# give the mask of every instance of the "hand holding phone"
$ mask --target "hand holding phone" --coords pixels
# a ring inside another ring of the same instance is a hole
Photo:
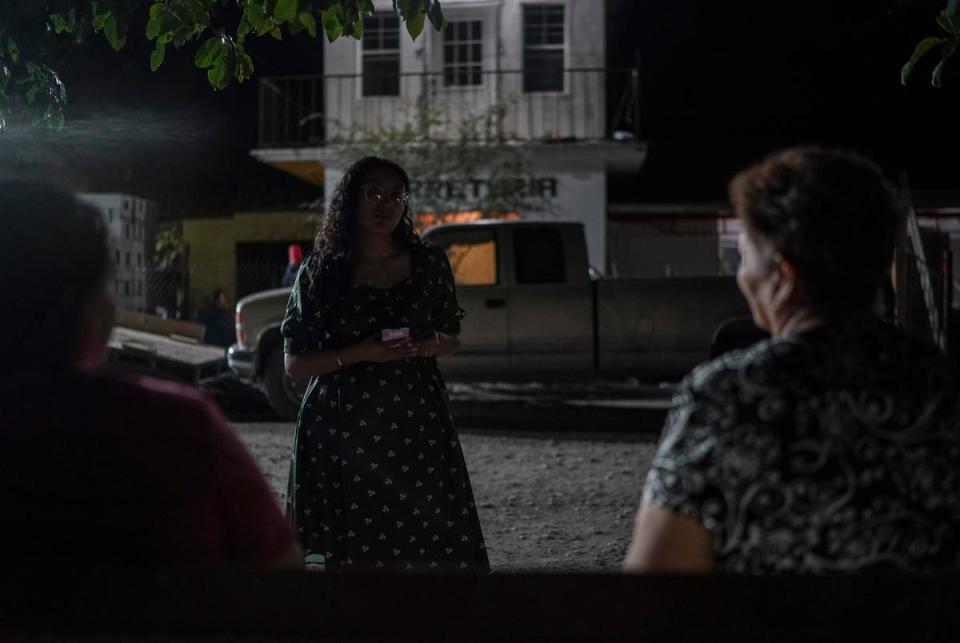
[[[399,328],[393,328],[383,329],[381,333],[381,341],[386,344],[399,344],[407,342],[410,340],[410,331],[409,327],[401,327]]]

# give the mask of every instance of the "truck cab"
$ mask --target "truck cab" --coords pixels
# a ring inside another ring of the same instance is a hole
[[[676,277],[648,279],[601,279],[589,267],[582,223],[551,221],[490,221],[438,226],[423,233],[426,240],[446,251],[455,277],[459,305],[467,312],[461,327],[461,349],[441,362],[445,376],[457,379],[588,379],[596,375],[675,379],[708,357],[713,332],[725,320],[747,314],[747,308],[732,277]],[[272,407],[283,417],[294,418],[298,410],[301,384],[286,376],[279,329],[290,289],[277,289],[246,297],[237,303],[237,344],[228,350],[228,362],[232,370],[243,377],[263,381]]]

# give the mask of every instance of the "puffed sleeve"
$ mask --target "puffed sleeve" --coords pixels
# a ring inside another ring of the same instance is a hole
[[[284,352],[288,354],[297,354],[319,351],[330,338],[321,308],[316,300],[315,289],[310,288],[311,280],[315,277],[312,269],[313,261],[309,258],[302,262],[290,294],[280,332],[284,341]]]
[[[453,335],[460,335],[460,322],[466,314],[464,310],[460,308],[458,303],[454,275],[447,256],[443,250],[437,249],[434,253],[436,263],[435,292],[433,317],[436,321],[438,330],[443,333]]]

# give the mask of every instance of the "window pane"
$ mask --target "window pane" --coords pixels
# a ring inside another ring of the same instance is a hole
[[[482,40],[482,21],[474,21],[471,23],[472,31],[471,38],[475,40]]]
[[[388,49],[397,49],[399,45],[399,18],[391,12],[364,17],[364,32],[362,42],[363,49],[370,51]]]
[[[399,95],[399,54],[365,54],[363,60],[363,83],[362,92],[364,96],[394,96]]]
[[[563,70],[564,54],[563,50],[526,50],[524,58],[524,92],[562,92],[564,88],[564,81]]]
[[[514,258],[516,269],[517,284],[542,284],[565,283],[566,277],[562,237],[559,230],[548,228],[531,228],[519,227],[514,230]]]
[[[482,84],[482,77],[479,72],[482,61],[482,41],[477,41],[472,38],[475,34],[479,35],[481,31],[481,21],[464,21],[449,23],[446,33],[443,51],[444,73],[444,85],[477,85]]]
[[[474,232],[461,232],[433,235],[430,241],[446,251],[454,274],[456,284],[460,286],[490,286],[498,283],[496,258],[497,254],[495,237],[493,231],[478,231]]]
[[[562,24],[556,26],[552,26],[547,29],[545,40],[547,44],[561,45],[564,44],[564,29]]]
[[[548,44],[564,44],[564,5],[524,5],[524,41],[526,46],[532,46]]]

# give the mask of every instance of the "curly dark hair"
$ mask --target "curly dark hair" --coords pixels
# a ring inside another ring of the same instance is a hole
[[[775,250],[793,263],[814,304],[825,314],[837,316],[863,312],[870,308],[892,261],[895,243],[904,212],[902,200],[876,164],[861,155],[847,151],[810,146],[787,149],[773,154],[737,175],[730,184],[729,195],[734,210],[752,236],[766,242]]]
[[[400,176],[406,191],[410,191],[410,181],[407,172],[397,163],[381,157],[369,156],[359,160],[349,167],[335,188],[325,216],[316,236],[313,249],[314,261],[318,269],[337,264],[347,267],[352,264],[356,247],[356,233],[355,214],[360,195],[360,187],[366,178],[372,171],[383,168],[389,169]],[[409,203],[404,209],[400,222],[394,232],[394,237],[402,246],[411,247],[420,244],[420,238],[414,228]]]

